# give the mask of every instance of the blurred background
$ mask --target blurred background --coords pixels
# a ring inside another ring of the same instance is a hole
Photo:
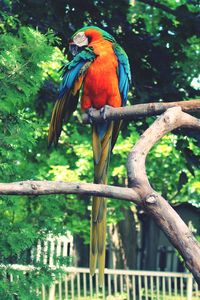
[[[126,51],[130,60],[133,82],[129,95],[128,106],[140,103],[177,101],[198,98],[200,94],[200,53],[200,9],[198,1],[180,0],[140,0],[136,1],[72,0],[45,0],[2,0],[0,6],[0,182],[8,182],[26,180],[55,180],[93,182],[93,164],[91,146],[91,127],[81,123],[81,112],[79,108],[69,124],[65,126],[58,147],[47,150],[47,133],[52,109],[58,93],[60,81],[59,68],[68,61],[68,41],[71,35],[82,26],[91,25],[99,26],[113,35]],[[88,196],[58,195],[50,196],[0,196],[0,262],[4,264],[13,263],[28,264],[33,258],[32,249],[38,244],[38,240],[45,241],[48,236],[70,235],[70,260],[65,264],[83,267],[88,267],[88,263],[91,201]],[[147,160],[147,172],[152,186],[168,200],[191,228],[198,239],[200,235],[200,139],[198,131],[181,129],[167,135],[151,150]],[[185,267],[175,250],[150,217],[139,207],[117,200],[108,200],[108,226],[106,267],[124,269],[175,271],[184,271]],[[127,186],[126,163],[128,153],[141,134],[156,119],[152,117],[140,119],[134,122],[125,122],[112,155],[110,169],[109,184]],[[8,291],[5,284],[1,281],[2,300]]]

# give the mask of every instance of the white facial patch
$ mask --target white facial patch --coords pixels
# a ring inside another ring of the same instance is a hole
[[[85,46],[89,45],[88,44],[88,39],[85,35],[84,32],[80,32],[78,33],[74,36],[73,41],[76,45],[80,47]]]

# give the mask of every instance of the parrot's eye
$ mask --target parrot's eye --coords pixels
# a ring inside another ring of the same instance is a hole
[[[69,46],[69,50],[74,57],[78,52],[78,46],[76,44],[72,43],[70,43]]]
[[[92,39],[91,36],[86,37],[88,38],[88,45],[90,43]]]

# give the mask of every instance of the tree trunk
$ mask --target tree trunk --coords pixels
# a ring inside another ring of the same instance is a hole
[[[84,267],[88,268],[89,262],[89,245],[84,243],[84,239],[79,235],[74,235],[74,245],[76,258],[76,263],[77,267]]]
[[[109,249],[109,256],[108,267],[111,268],[118,269],[122,269],[124,268],[125,254],[124,249],[122,245],[122,242],[121,237],[118,230],[118,226],[115,224],[113,224],[109,226]]]
[[[121,238],[122,244],[122,248],[123,246],[125,256],[124,267],[126,269],[134,269],[136,268],[137,244],[137,238],[136,223],[137,221],[136,210],[134,206],[130,209],[122,208],[123,216],[124,214],[124,219],[118,222],[117,227]]]

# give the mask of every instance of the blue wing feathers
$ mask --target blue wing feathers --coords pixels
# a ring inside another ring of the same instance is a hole
[[[85,63],[84,61],[80,61],[76,66],[69,71],[63,76],[63,79],[60,87],[60,91],[59,98],[61,98],[67,90],[71,89],[82,67]]]
[[[59,94],[58,99],[61,99],[66,92],[70,90],[73,86],[75,82],[75,81],[82,73],[80,72],[83,66],[87,64],[88,62],[92,62],[95,58],[96,56],[92,50],[91,48],[86,48],[85,50],[76,55],[72,61],[64,66],[61,70],[62,70],[62,78],[63,78],[60,86],[60,90]]]
[[[131,76],[130,67],[129,63],[128,58],[124,50],[118,44],[114,44],[114,51],[117,57],[118,61],[118,70],[119,84],[119,88],[122,99],[122,106],[124,106],[126,105],[129,88],[131,81]]]

